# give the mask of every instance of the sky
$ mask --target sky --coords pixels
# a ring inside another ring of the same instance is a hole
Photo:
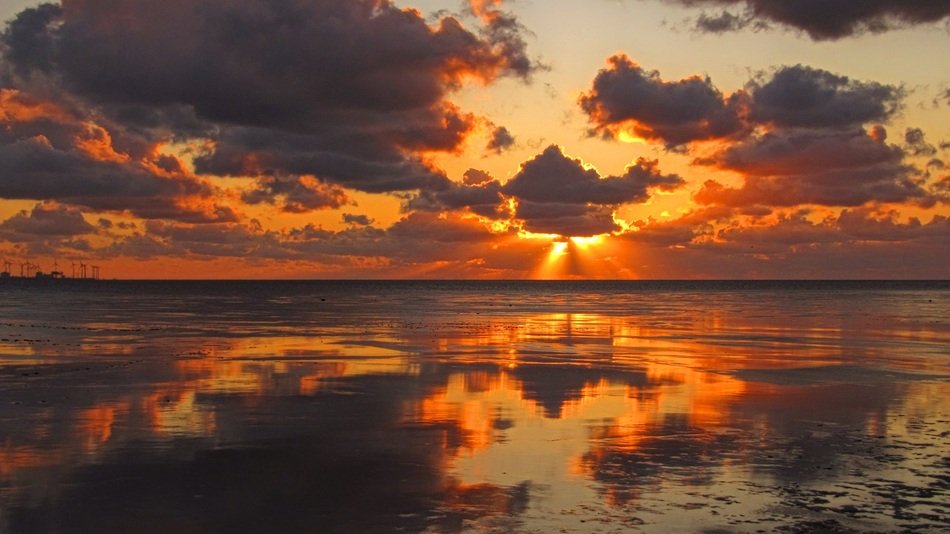
[[[456,278],[535,279],[950,278],[950,0],[892,0],[793,2],[778,0],[170,0],[69,0],[45,4],[16,0],[0,6],[4,27],[0,41],[0,253],[16,276],[25,262],[71,274],[77,264],[98,265],[105,278]]]

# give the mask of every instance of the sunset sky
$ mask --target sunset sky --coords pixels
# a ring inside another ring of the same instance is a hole
[[[0,6],[5,25],[0,42],[0,255],[15,266],[28,261],[70,272],[72,263],[97,264],[106,278],[950,278],[950,1],[946,0],[487,0],[453,1],[419,0],[70,0],[45,4],[15,0]]]

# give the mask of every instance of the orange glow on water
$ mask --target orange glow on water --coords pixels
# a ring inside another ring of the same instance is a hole
[[[113,432],[113,426],[116,422],[118,412],[127,412],[129,406],[123,405],[103,404],[82,411],[77,417],[78,434],[82,436],[85,440],[82,446],[86,452],[95,452],[109,441]]]

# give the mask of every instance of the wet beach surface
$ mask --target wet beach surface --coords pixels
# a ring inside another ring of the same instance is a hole
[[[758,532],[860,532],[947,531],[950,520],[950,283],[659,283],[271,282],[211,283],[137,282],[64,283],[0,285],[0,531],[7,532],[420,532]]]

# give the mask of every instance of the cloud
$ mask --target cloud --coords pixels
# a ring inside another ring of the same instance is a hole
[[[837,227],[846,235],[854,240],[903,242],[914,241],[950,245],[950,221],[947,217],[938,215],[933,217],[928,223],[922,223],[917,217],[911,217],[905,222],[900,222],[900,214],[895,210],[875,211],[868,208],[845,210],[838,216]]]
[[[620,54],[608,58],[608,67],[600,71],[594,79],[591,90],[580,97],[579,104],[594,125],[594,131],[613,136],[627,126],[638,136],[646,139],[663,141],[669,146],[681,145],[693,141],[724,137],[740,133],[745,127],[741,118],[745,94],[737,93],[727,98],[713,85],[710,79],[697,76],[670,82],[662,80],[658,71],[646,71],[626,55]]]
[[[448,15],[430,24],[416,10],[403,10],[384,0],[331,1],[327,0],[261,0],[146,3],[135,0],[117,0],[106,4],[84,0],[65,0],[62,6],[46,5],[19,13],[3,35],[0,79],[20,90],[73,104],[89,116],[101,116],[150,142],[207,138],[206,150],[194,160],[198,173],[276,177],[309,175],[327,183],[371,193],[447,186],[444,174],[422,162],[421,152],[458,150],[476,119],[445,99],[470,78],[487,84],[504,75],[527,79],[538,66],[528,59],[520,25],[512,16],[492,7],[473,29]],[[286,194],[265,184],[257,196]]]
[[[524,222],[524,228],[529,231],[539,233],[578,237],[598,235],[619,231],[621,227],[616,223],[613,217],[613,208],[609,206],[568,203],[541,203],[529,201],[520,201],[515,216]]]
[[[681,218],[673,221],[658,221],[654,219],[635,221],[636,230],[624,233],[620,237],[625,240],[657,247],[667,247],[687,244],[700,236],[711,232],[712,226],[707,224],[699,224],[688,218]]]
[[[463,176],[463,183],[470,186],[479,185],[483,185],[493,180],[490,174],[477,169],[468,169]]]
[[[716,15],[709,15],[706,13],[701,13],[696,20],[696,28],[702,32],[718,34],[737,31],[745,28],[751,24],[753,20],[751,17],[732,13],[727,11],[723,11]]]
[[[498,126],[493,129],[491,138],[486,147],[488,151],[498,154],[512,147],[515,143],[515,139],[505,127]]]
[[[906,154],[901,148],[886,144],[887,131],[877,123],[865,130],[864,124],[888,120],[898,111],[905,92],[899,87],[855,80],[820,69],[799,65],[783,67],[749,82],[744,89],[725,97],[708,79],[693,77],[675,82],[664,82],[656,72],[647,73],[626,56],[610,57],[609,67],[596,76],[591,91],[581,97],[580,105],[588,114],[595,130],[616,136],[631,130],[640,137],[660,141],[669,148],[685,144],[681,151],[698,150],[695,141],[718,140],[706,154],[693,160],[695,165],[712,166],[742,174],[743,186],[729,187],[709,180],[693,197],[700,204],[745,208],[757,206],[792,206],[802,204],[856,206],[871,202],[916,202],[930,206],[935,200],[914,176],[916,170],[905,162]],[[922,132],[910,131],[907,141],[911,154],[920,155],[928,151]]]
[[[814,174],[829,170],[861,168],[882,164],[898,165],[903,157],[903,150],[874,138],[864,129],[837,130],[785,129],[754,136],[726,147],[709,159],[699,158],[698,163],[741,172],[746,175],[761,176]]]
[[[608,59],[608,68],[601,70],[594,79],[591,90],[580,97],[579,104],[588,116],[594,131],[614,137],[626,129],[645,139],[663,142],[669,148],[702,140],[746,137],[761,127],[776,128],[798,127],[821,128],[843,128],[889,120],[899,109],[904,93],[900,88],[873,82],[863,82],[822,70],[800,65],[780,67],[766,79],[751,80],[744,89],[726,97],[709,79],[696,76],[669,82],[662,80],[658,72],[647,72],[626,55],[616,55]]]
[[[93,225],[89,224],[78,209],[47,202],[36,204],[30,211],[22,210],[0,224],[0,234],[6,239],[14,242],[24,240],[40,238],[65,237],[95,233],[96,229]]]
[[[507,216],[503,207],[502,187],[496,180],[489,180],[475,185],[455,184],[448,188],[437,192],[422,192],[407,205],[411,209],[418,209],[430,211],[447,210],[458,210],[466,208],[481,216],[495,219]]]
[[[767,82],[761,84],[753,83],[747,89],[752,95],[751,120],[780,127],[840,127],[857,126],[873,121],[882,122],[887,120],[898,110],[903,93],[899,88],[874,82],[861,82],[823,70],[800,65],[780,67]]]
[[[669,278],[861,279],[891,278],[942,279],[948,275],[944,250],[950,242],[950,220],[938,214],[925,223],[915,217],[903,218],[896,210],[865,207],[845,209],[838,213],[797,209],[760,217],[743,217],[735,210],[724,218],[704,211],[724,209],[712,206],[670,221],[637,221],[641,232],[626,233],[613,239],[634,240],[637,244],[622,259],[642,277]],[[709,224],[710,219],[719,219],[716,224]]]
[[[737,207],[754,205],[787,206],[810,204],[833,206],[857,206],[870,202],[898,202],[915,201],[926,203],[933,201],[919,181],[913,178],[913,169],[902,163],[904,154],[901,149],[873,138],[863,129],[842,131],[806,130],[782,130],[754,137],[723,149],[710,158],[698,159],[698,163],[741,172],[744,176],[743,185],[737,188],[727,187],[710,180],[693,196],[699,204],[718,204]]]
[[[371,226],[375,221],[366,215],[361,214],[357,215],[357,214],[344,213],[342,216],[342,221],[346,224],[357,226]]]
[[[284,132],[252,127],[230,127],[220,131],[211,150],[195,157],[194,162],[197,173],[224,176],[313,175],[324,181],[365,192],[378,193],[419,189],[440,189],[448,186],[448,180],[442,171],[431,167],[417,158],[405,155],[407,150],[383,139],[368,137],[357,131],[345,132],[347,123],[329,121],[325,127],[332,131],[325,136]],[[461,124],[461,130],[450,131],[440,122],[436,128],[443,129],[442,133],[453,138],[464,135],[470,128],[470,123]]]
[[[72,115],[69,111],[49,102],[29,98],[14,90],[0,88],[0,197],[10,199],[53,200],[104,211],[128,211],[142,218],[166,218],[191,221],[209,221],[232,220],[236,218],[235,211],[216,202],[217,190],[208,182],[187,173],[174,157],[159,153],[152,148],[126,152],[119,147],[108,131],[94,122]]]
[[[666,2],[692,7],[734,5],[744,8],[743,15],[731,15],[741,20],[752,19],[767,23],[779,24],[804,31],[814,40],[833,40],[869,32],[877,33],[909,26],[936,22],[950,16],[950,5],[940,0],[833,0],[792,2],[785,0],[665,0]],[[745,25],[723,17],[729,13],[711,18],[701,14],[697,29],[717,33],[729,30],[742,29]]]
[[[641,159],[628,167],[622,176],[601,177],[596,170],[585,167],[581,161],[564,155],[558,146],[552,145],[536,157],[522,165],[520,170],[502,189],[503,193],[517,200],[516,218],[523,221],[526,230],[542,233],[552,233],[574,236],[594,235],[620,230],[612,217],[613,210],[619,205],[627,203],[641,203],[648,200],[652,189],[671,191],[686,183],[678,175],[663,175],[657,167],[657,162]]]
[[[258,179],[257,187],[242,194],[242,199],[249,204],[269,203],[274,204],[279,198],[281,202],[281,209],[286,212],[295,213],[301,213],[321,209],[336,209],[352,202],[343,189],[335,185],[329,185],[312,176],[297,176],[282,178],[271,176],[265,176]]]
[[[536,157],[522,164],[520,171],[505,185],[504,192],[518,199],[541,203],[592,204],[617,205],[630,202],[645,202],[649,197],[649,189],[654,188],[668,191],[678,188],[686,182],[678,176],[661,174],[655,161],[641,159],[628,167],[622,176],[601,177],[595,169],[585,167],[581,160],[566,156],[557,145],[551,145]]]
[[[74,255],[85,255],[95,249],[86,237],[99,233],[97,228],[86,221],[81,211],[73,207],[65,206],[52,202],[37,203],[31,210],[22,210],[0,223],[0,241],[12,244],[16,255],[23,257],[47,257],[65,254]]]
[[[907,249],[917,246],[933,247],[950,243],[950,220],[942,216],[935,216],[925,224],[913,216],[903,223],[895,210],[879,211],[867,208],[844,209],[838,216],[829,216],[817,222],[809,221],[807,211],[781,215],[777,219],[766,224],[752,225],[733,224],[716,232],[716,241],[702,244],[702,248],[762,255],[770,255],[777,258],[789,254],[799,254],[804,251],[815,248],[850,247],[889,245]]]
[[[613,219],[613,211],[622,204],[647,202],[652,190],[673,191],[686,183],[680,176],[661,174],[656,161],[641,159],[627,167],[623,175],[602,177],[595,169],[585,167],[581,161],[565,155],[557,145],[551,145],[540,154],[523,164],[514,177],[503,185],[483,171],[472,169],[466,172],[462,184],[453,184],[448,188],[438,191],[424,191],[408,202],[407,208],[428,211],[467,209],[483,217],[494,219],[506,219],[511,217],[506,199],[515,200],[517,207],[513,217],[522,222],[526,230],[538,233],[550,233],[574,236],[596,235],[621,230]]]
[[[912,155],[917,156],[931,156],[936,155],[937,151],[936,147],[926,142],[924,131],[919,128],[907,128],[904,137],[906,150]]]

